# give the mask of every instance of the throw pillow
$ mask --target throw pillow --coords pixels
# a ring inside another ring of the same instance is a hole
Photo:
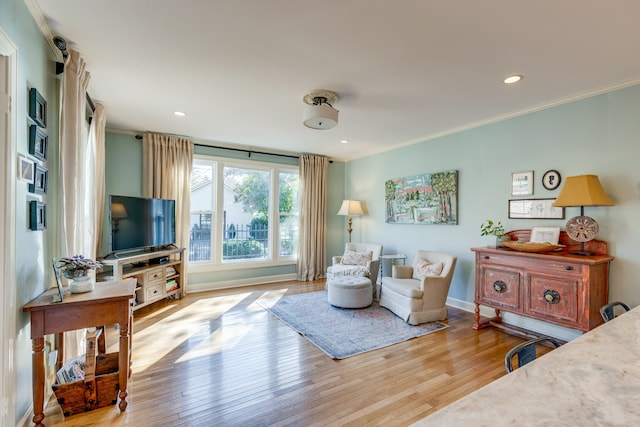
[[[341,259],[341,264],[346,265],[351,265],[366,266],[372,259],[373,253],[372,251],[364,252],[358,252],[354,251],[346,250]]]
[[[427,276],[439,276],[444,268],[444,263],[442,262],[434,264],[429,263],[427,260],[422,259],[418,259],[414,264],[413,273],[413,278],[420,280]]]

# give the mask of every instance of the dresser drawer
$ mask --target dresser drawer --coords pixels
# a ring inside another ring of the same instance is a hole
[[[144,273],[142,279],[142,283],[147,285],[151,284],[162,283],[165,281],[165,276],[161,267],[156,269],[150,270]]]
[[[479,300],[478,302],[506,309],[510,311],[519,311],[521,306],[520,302],[521,298],[521,294],[520,290],[521,286],[522,275],[520,271],[506,268],[489,267],[485,266],[480,268],[480,287],[478,296]]]
[[[161,283],[156,285],[146,286],[144,290],[145,292],[145,302],[154,301],[152,300],[160,299],[164,297],[164,287],[165,285]]]
[[[582,275],[583,269],[583,265],[575,263],[565,262],[561,260],[557,261],[548,261],[550,262],[540,263],[538,266],[540,270],[542,270],[563,275]]]
[[[581,293],[581,281],[568,278],[561,278],[549,275],[532,273],[527,275],[525,282],[525,295],[524,299],[525,303],[524,314],[538,318],[542,320],[551,320],[556,323],[575,328],[578,321],[578,297]]]

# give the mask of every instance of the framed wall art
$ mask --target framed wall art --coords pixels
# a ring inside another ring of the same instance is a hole
[[[29,192],[37,194],[46,194],[47,190],[48,171],[44,168],[38,165],[39,164],[34,164],[34,177],[33,181],[29,186]]]
[[[18,158],[17,173],[18,171],[18,179],[22,181],[33,183],[34,175],[34,162],[23,156],[19,155]]]
[[[35,125],[29,125],[29,153],[38,159],[43,161],[47,161],[48,138],[47,134],[40,128]]]
[[[385,222],[397,224],[438,224],[457,225],[457,171],[446,171],[435,173],[429,173],[388,180],[385,184]]]
[[[549,170],[545,172],[542,178],[542,183],[545,189],[550,190],[554,190],[560,185],[561,181],[561,177],[560,173],[556,170]]]
[[[29,220],[30,230],[35,231],[42,230],[46,229],[46,204],[35,200],[29,201]]]
[[[522,196],[533,195],[533,183],[534,171],[528,171],[526,172],[520,172],[512,173],[511,190],[511,196]]]
[[[548,199],[527,199],[509,200],[508,213],[508,217],[511,219],[564,219],[565,215],[563,207],[555,207],[551,204],[556,200],[552,198]]]
[[[42,95],[35,88],[31,88],[29,94],[29,117],[34,120],[39,127],[46,128],[47,124],[47,110],[46,101]]]

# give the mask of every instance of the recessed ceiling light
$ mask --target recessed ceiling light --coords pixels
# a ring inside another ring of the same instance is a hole
[[[182,117],[186,116],[186,113],[185,113],[181,111],[174,111],[174,113],[173,114],[177,116]]]
[[[350,141],[346,140],[341,140],[340,143],[345,144],[346,144]]]
[[[513,75],[505,78],[503,81],[506,84],[512,84],[520,81],[523,77],[522,75]]]

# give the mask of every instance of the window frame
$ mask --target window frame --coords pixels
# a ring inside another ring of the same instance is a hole
[[[215,174],[212,189],[213,193],[212,222],[216,226],[211,228],[211,259],[204,261],[189,261],[190,271],[195,272],[210,271],[235,270],[256,267],[294,265],[297,260],[297,255],[281,256],[279,248],[280,233],[279,220],[279,199],[280,195],[279,180],[280,171],[299,175],[299,166],[250,160],[231,158],[201,154],[195,154],[193,163],[214,164]],[[270,171],[269,218],[268,258],[261,258],[223,260],[222,253],[224,213],[224,167],[232,167],[255,170],[256,169]],[[195,214],[190,209],[190,215]]]

